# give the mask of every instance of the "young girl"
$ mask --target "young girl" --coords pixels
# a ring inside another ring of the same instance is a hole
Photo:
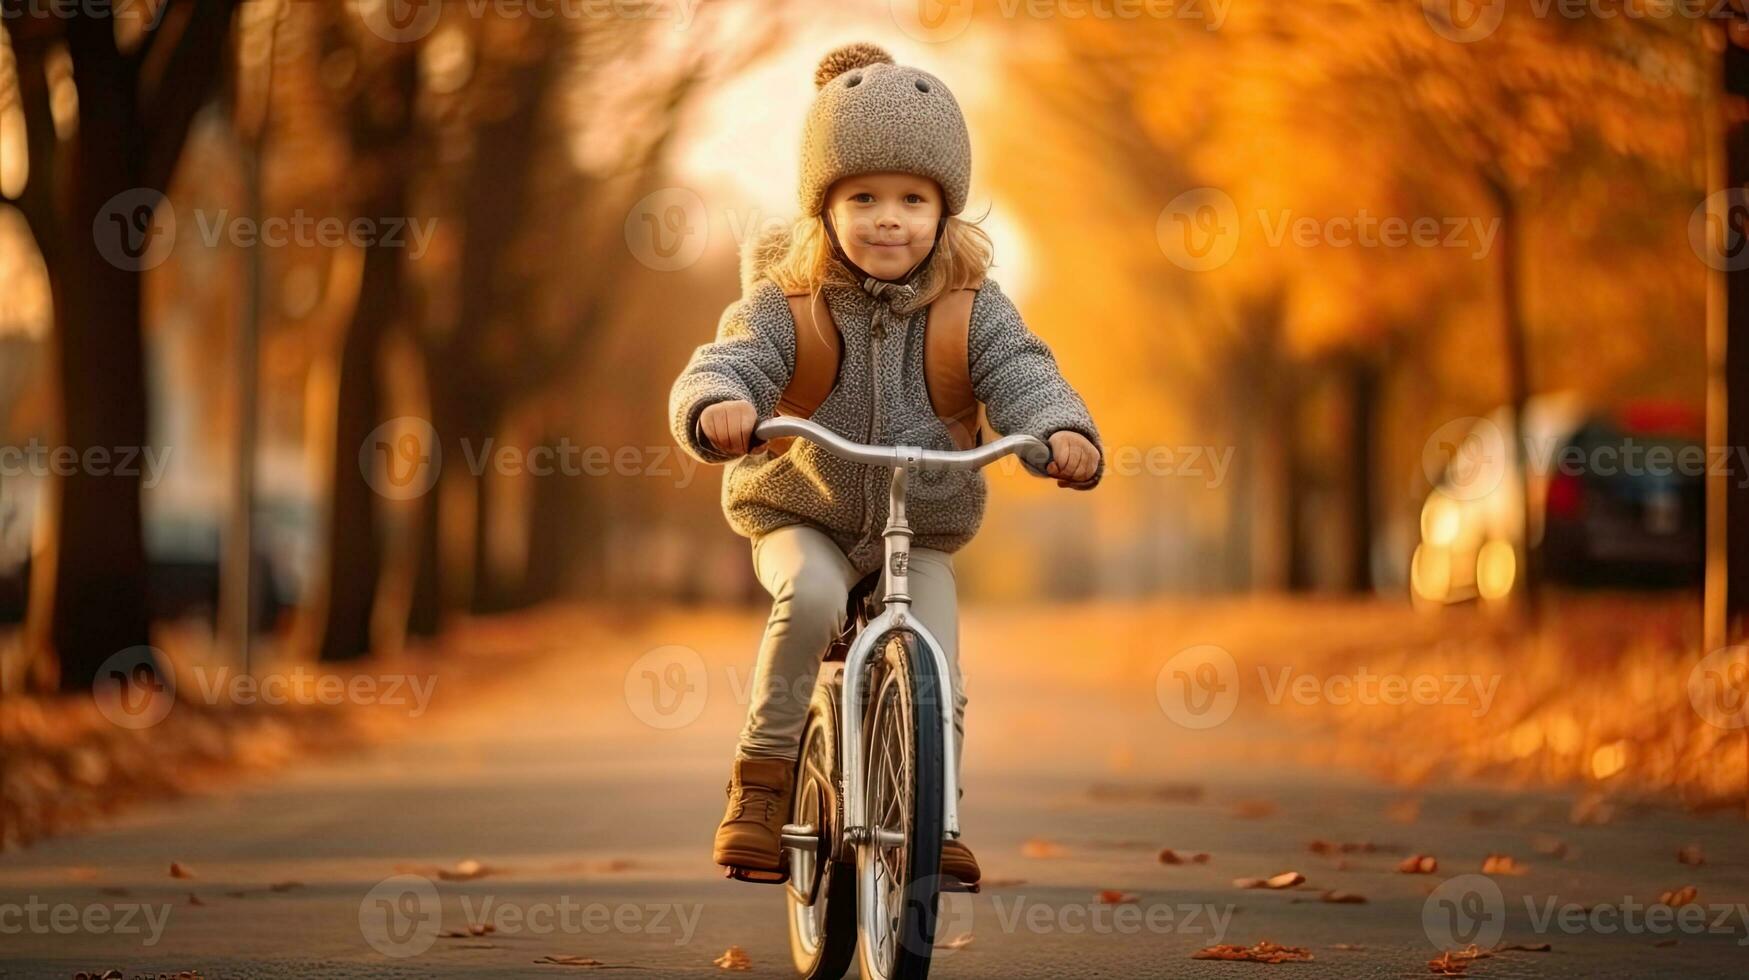
[[[781,843],[810,689],[824,652],[843,626],[850,587],[882,564],[889,473],[884,468],[847,463],[800,439],[781,447],[752,445],[754,425],[774,414],[796,367],[798,329],[789,296],[825,306],[804,328],[839,331],[842,368],[811,419],[855,442],[946,449],[964,448],[933,408],[923,367],[927,307],[953,290],[974,290],[966,352],[972,390],[996,432],[1031,434],[1049,442],[1053,459],[1046,472],[1067,488],[1092,489],[1104,471],[1097,431],[1082,400],[1061,376],[1049,348],[1026,328],[1012,303],[985,275],[991,263],[991,241],[974,223],[958,216],[967,202],[970,142],[957,102],[939,78],[895,63],[881,48],[859,42],[828,53],[816,73],[817,92],[805,125],[800,199],[802,218],[792,230],[754,242],[743,259],[743,295],[721,317],[715,341],[699,347],[671,390],[670,417],[676,440],[706,464],[734,461],[725,474],[722,503],[732,529],[751,540],[755,574],[773,598],[714,849],[715,862],[783,881]],[[968,542],[981,522],[987,488],[977,472],[922,471],[913,477],[908,513],[915,532],[909,565],[913,613],[942,645],[951,669],[956,728],[963,732],[964,697],[957,661],[958,631],[952,554]],[[981,872],[963,841],[944,841],[941,871],[973,884]]]

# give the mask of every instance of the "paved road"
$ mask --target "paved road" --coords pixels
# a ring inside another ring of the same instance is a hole
[[[67,977],[80,970],[120,969],[127,976],[196,969],[206,976],[540,976],[586,971],[537,959],[576,956],[654,976],[720,974],[712,961],[733,944],[746,950],[756,977],[789,974],[780,890],[718,880],[707,860],[756,614],[728,612],[576,629],[573,639],[514,679],[479,690],[440,688],[434,709],[392,744],[214,795],[132,812],[107,828],[0,858],[0,978]],[[1471,966],[1472,977],[1742,976],[1748,963],[1749,842],[1740,819],[1653,808],[1622,811],[1604,825],[1573,826],[1568,796],[1477,787],[1422,787],[1415,820],[1402,823],[1404,791],[1290,762],[1297,733],[1242,720],[1205,733],[1174,726],[1153,703],[1153,676],[1052,655],[1017,655],[994,644],[967,651],[973,707],[964,821],[994,885],[982,896],[949,898],[944,936],[972,935],[969,946],[940,953],[939,977],[1232,977],[1270,969],[1337,977],[1427,976],[1429,892],[1444,881],[1463,923],[1502,922],[1504,943],[1551,944],[1551,952],[1508,952]],[[1210,944],[1267,940],[1311,949],[1314,965],[1273,967],[1192,960],[1191,952]],[[1692,883],[1709,913],[1698,929],[1655,934],[1638,918],[1661,891]],[[424,931],[390,934],[384,908],[421,912],[407,881],[435,897],[439,913]],[[1292,891],[1237,890],[1231,880],[1295,869],[1310,880]],[[680,661],[693,672],[657,707],[639,687]],[[1522,876],[1470,877],[1489,853],[1509,853],[1530,867]],[[1374,844],[1382,850],[1336,858],[1309,852],[1310,840]],[[1393,868],[1408,851],[1438,855],[1438,875],[1403,875]],[[1208,863],[1166,867],[1154,858],[1160,847],[1211,854]],[[436,875],[478,860],[489,873],[465,882]],[[1704,868],[1677,864],[1675,849],[1693,843],[1707,856]],[[992,614],[972,611],[967,636],[995,632]],[[1330,888],[1365,896],[1364,905],[1317,901]],[[1117,907],[1094,900],[1107,888],[1135,896]],[[486,936],[433,936],[492,921]],[[1638,901],[1625,928],[1615,913]],[[173,860],[195,877],[169,877]],[[1537,852],[1563,842],[1565,858]]]

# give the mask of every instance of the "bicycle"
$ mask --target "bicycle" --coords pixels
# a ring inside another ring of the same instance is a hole
[[[943,836],[959,837],[955,732],[946,681],[949,667],[939,642],[909,613],[908,574],[911,532],[905,513],[910,475],[924,468],[972,470],[1016,453],[1042,473],[1050,462],[1050,447],[1034,436],[1010,435],[966,451],[856,444],[807,419],[780,416],[757,425],[754,435],[758,443],[788,436],[800,437],[847,461],[892,467],[883,565],[852,589],[845,629],[824,657],[845,664],[828,682],[816,686],[800,745],[794,802],[783,836],[788,872],[786,900],[793,958],[799,974],[812,980],[842,977],[855,956],[866,980],[922,980],[929,970],[940,891],[978,889],[939,874]],[[878,580],[885,582],[880,597],[873,595]]]

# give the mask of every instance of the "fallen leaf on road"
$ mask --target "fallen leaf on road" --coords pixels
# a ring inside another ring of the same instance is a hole
[[[1297,872],[1289,871],[1267,878],[1243,878],[1235,879],[1233,883],[1235,887],[1248,889],[1253,888],[1282,889],[1291,888],[1305,882],[1305,877]]]
[[[188,899],[187,904],[191,906],[205,906],[207,903],[199,898],[195,893],[190,892],[188,895]]]
[[[1364,945],[1343,943],[1329,945],[1329,949],[1344,951],[1363,951],[1367,949]]]
[[[1414,854],[1400,862],[1397,869],[1400,873],[1415,874],[1431,874],[1436,872],[1438,867],[1437,859],[1429,855]]]
[[[1338,904],[1365,904],[1368,900],[1363,896],[1356,893],[1332,890],[1323,892],[1319,899],[1323,902]]]
[[[598,968],[605,965],[600,961],[587,957],[572,955],[550,955],[533,960],[537,964],[541,964],[582,967],[587,968]]]
[[[712,962],[723,970],[742,971],[752,970],[752,962],[747,953],[739,946],[731,945],[722,955]]]
[[[1210,860],[1210,855],[1206,853],[1197,853],[1186,856],[1180,855],[1171,848],[1165,848],[1160,851],[1158,859],[1161,864],[1180,865],[1188,863],[1195,863],[1199,864],[1206,863]]]
[[[1691,885],[1661,893],[1660,903],[1675,909],[1695,902],[1698,894],[1697,889]]]
[[[1050,859],[1064,857],[1067,852],[1062,846],[1052,841],[1039,838],[1027,840],[1021,847],[1021,853],[1026,857],[1038,859]]]
[[[1613,819],[1616,807],[1601,796],[1595,794],[1584,797],[1575,803],[1569,815],[1570,822],[1577,825],[1600,825],[1608,823]]]
[[[170,877],[180,879],[190,879],[196,877],[192,871],[183,865],[177,862],[171,862],[169,869],[169,873]]]
[[[438,877],[447,881],[465,881],[478,879],[497,872],[499,869],[491,868],[476,860],[467,859],[457,863],[453,869],[442,869],[437,872]]]
[[[1110,905],[1135,903],[1138,899],[1138,895],[1110,889],[1100,891],[1096,896],[1097,903]]]
[[[1496,948],[1495,952],[1517,951],[1534,952],[1552,952],[1552,944],[1548,943],[1541,943],[1539,944],[1512,944],[1501,946]]]
[[[1435,974],[1447,976],[1463,975],[1474,960],[1490,957],[1491,953],[1481,950],[1473,944],[1464,950],[1446,952],[1436,959],[1428,961],[1429,970]]]
[[[1264,940],[1251,947],[1232,945],[1218,945],[1205,948],[1191,955],[1193,959],[1244,961],[1277,964],[1287,962],[1311,962],[1314,958],[1310,951],[1304,948],[1283,946]]]
[[[1526,874],[1529,869],[1517,863],[1511,856],[1502,854],[1490,854],[1484,858],[1481,870],[1483,874],[1498,875],[1510,875],[1514,876]]]
[[[972,944],[974,936],[970,933],[964,933],[950,939],[936,943],[934,948],[954,950],[961,949]]]
[[[1698,844],[1690,844],[1678,850],[1677,857],[1679,863],[1690,866],[1701,866],[1705,863],[1701,848]]]

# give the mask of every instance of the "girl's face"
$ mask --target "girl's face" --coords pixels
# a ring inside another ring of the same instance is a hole
[[[930,253],[942,213],[942,195],[936,183],[927,178],[901,173],[880,173],[847,177],[833,184],[826,195],[826,214],[846,255],[858,266],[878,279],[893,280],[902,278]]]

